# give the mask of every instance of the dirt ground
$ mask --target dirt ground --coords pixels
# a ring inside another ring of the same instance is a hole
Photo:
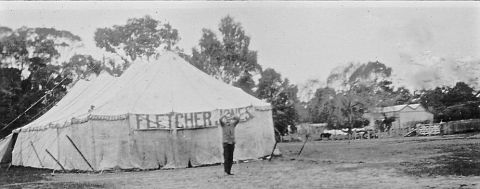
[[[231,189],[240,188],[480,188],[480,134],[401,138],[391,139],[356,140],[349,142],[345,140],[339,141],[308,141],[300,156],[297,156],[303,142],[280,143],[278,146],[283,155],[275,158],[271,161],[261,160],[255,160],[234,164],[233,169],[234,176],[224,176],[222,165],[217,165],[184,169],[129,172],[89,173],[57,173],[52,176],[51,171],[41,173],[41,179],[33,179],[33,181],[0,179],[0,188],[227,188]],[[9,172],[5,178],[15,178]]]

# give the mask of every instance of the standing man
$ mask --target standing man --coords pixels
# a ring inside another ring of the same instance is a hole
[[[220,124],[222,128],[223,138],[224,160],[224,169],[225,173],[229,175],[234,175],[231,173],[231,169],[233,162],[233,158],[235,143],[235,128],[236,126],[239,122],[239,118],[235,116],[234,116],[229,112],[227,111],[220,119]]]

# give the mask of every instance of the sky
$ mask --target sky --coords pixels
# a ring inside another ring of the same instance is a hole
[[[470,66],[477,66],[474,60],[480,60],[480,4],[476,2],[344,2],[340,1],[312,2],[285,1],[275,2],[268,1],[252,2],[170,2],[148,2],[109,2],[48,2],[0,2],[0,25],[16,29],[22,26],[33,27],[51,27],[62,30],[67,30],[81,37],[85,47],[78,51],[100,57],[106,52],[97,48],[93,39],[95,29],[125,24],[128,18],[141,17],[147,14],[160,21],[167,22],[179,30],[181,40],[178,45],[188,53],[196,46],[201,36],[201,28],[208,28],[218,32],[218,25],[221,18],[229,15],[242,24],[246,32],[251,38],[251,49],[258,51],[258,62],[263,68],[272,67],[297,85],[311,79],[325,80],[332,69],[350,62],[364,63],[370,61],[379,61],[393,68],[395,74],[399,79],[422,77],[416,80],[430,80],[421,72],[413,74],[412,65],[421,65],[425,67],[447,64],[445,60],[468,60]],[[416,85],[411,81],[402,83],[408,85]]]

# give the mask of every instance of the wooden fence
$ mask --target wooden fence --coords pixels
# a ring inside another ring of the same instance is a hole
[[[464,120],[452,121],[444,123],[441,124],[441,129],[443,134],[456,134],[460,133],[473,132],[480,131],[480,119],[472,119],[468,120]]]

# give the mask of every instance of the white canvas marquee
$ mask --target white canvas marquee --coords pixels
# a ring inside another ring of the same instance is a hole
[[[234,159],[251,159],[269,155],[274,145],[274,131],[270,104],[263,102],[237,88],[233,87],[211,77],[192,66],[173,53],[164,51],[160,56],[153,57],[149,60],[140,60],[133,63],[120,78],[115,78],[104,73],[91,81],[79,81],[58,104],[38,119],[14,131],[19,134],[12,153],[12,165],[61,169],[61,165],[68,170],[76,169],[81,170],[131,169],[178,168],[223,162],[222,135],[218,120],[223,111],[230,111],[240,116],[241,120],[236,130],[237,141]]]

